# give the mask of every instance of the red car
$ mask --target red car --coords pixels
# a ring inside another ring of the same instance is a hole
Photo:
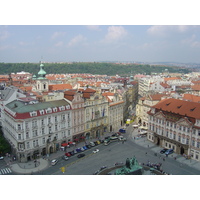
[[[64,154],[68,157],[72,156],[71,155],[71,154],[67,152],[67,153]]]

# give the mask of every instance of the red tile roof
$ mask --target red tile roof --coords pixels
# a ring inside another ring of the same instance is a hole
[[[63,90],[68,89],[72,89],[72,85],[68,84],[57,84],[55,85],[49,85],[49,89],[50,91]]]
[[[199,104],[200,100],[200,96],[196,96],[191,94],[184,94],[183,97],[184,100],[188,100],[194,102],[198,102]]]
[[[160,101],[160,102],[153,106],[153,108],[155,108],[159,110],[170,112],[176,114],[183,115],[181,116],[186,116],[198,119],[200,119],[200,103],[192,102],[176,99],[171,98],[169,99],[165,99]]]

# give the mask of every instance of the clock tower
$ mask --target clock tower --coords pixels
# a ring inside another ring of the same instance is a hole
[[[49,80],[45,77],[46,75],[46,73],[43,68],[44,66],[41,62],[40,67],[40,71],[38,73],[38,78],[36,80],[36,90],[39,92],[48,92],[49,82]]]

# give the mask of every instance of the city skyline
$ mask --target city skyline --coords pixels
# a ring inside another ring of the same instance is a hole
[[[198,53],[200,49],[200,26],[196,25],[113,25],[0,25],[0,62],[39,62],[41,59],[45,62],[95,62],[110,61],[123,62],[127,61],[136,62],[165,62],[194,63],[200,63],[200,59]]]

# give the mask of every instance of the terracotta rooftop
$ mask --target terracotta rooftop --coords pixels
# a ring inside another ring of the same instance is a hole
[[[171,99],[165,99],[160,101],[160,102],[153,106],[153,108],[154,108],[164,111],[172,113],[177,114],[184,116],[190,117],[198,119],[200,119],[200,104],[195,102],[191,102],[177,99],[169,98]]]
[[[200,96],[196,96],[191,94],[184,94],[183,97],[183,99],[194,102],[198,102],[199,104],[200,100]]]
[[[72,89],[72,85],[68,84],[58,84],[54,85],[49,85],[49,90],[52,91],[59,90]]]

